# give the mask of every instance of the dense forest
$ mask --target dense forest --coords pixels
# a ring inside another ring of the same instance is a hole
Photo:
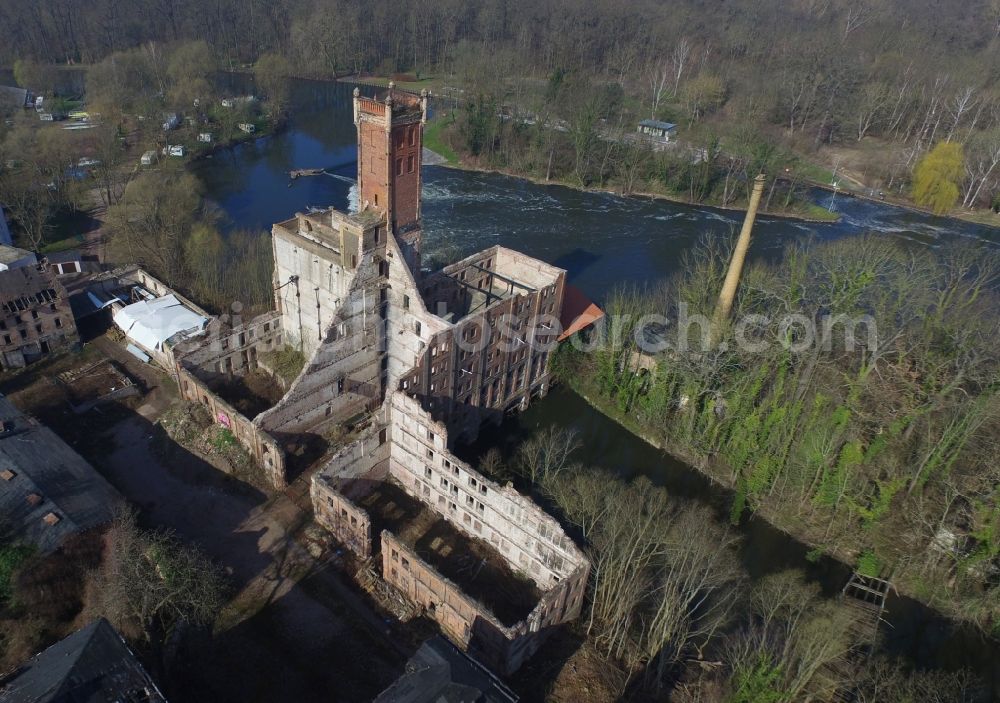
[[[208,7],[188,0],[167,0],[122,4],[112,0],[84,4],[47,0],[0,5],[0,24],[18,29],[0,49],[0,64],[28,58],[43,62],[92,64],[137,47],[205,39],[222,67],[243,67],[269,52],[285,57],[298,74],[325,77],[360,72],[434,74],[448,77],[469,99],[491,107],[514,104],[536,112],[547,81],[562,77],[580,97],[572,106],[573,113],[613,123],[619,114],[630,126],[635,116],[662,118],[685,126],[692,145],[700,150],[720,149],[726,159],[761,142],[808,154],[824,147],[843,147],[823,158],[836,171],[865,185],[908,194],[914,165],[936,142],[951,141],[965,145],[954,202],[965,206],[994,204],[1000,172],[1000,86],[1000,1],[931,3],[920,0],[760,0],[751,3],[681,2],[584,3],[577,0],[486,2],[358,2],[305,0],[277,3],[220,1]],[[585,95],[621,91],[618,112]],[[498,165],[544,173],[543,166],[517,163],[508,150]],[[576,144],[593,152],[590,131],[578,136]],[[604,172],[590,172],[582,180],[603,180]],[[497,147],[498,134],[491,134],[490,156]]]

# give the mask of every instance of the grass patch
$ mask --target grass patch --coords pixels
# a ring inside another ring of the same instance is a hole
[[[446,128],[454,123],[454,116],[450,115],[447,117],[440,117],[432,119],[428,122],[424,132],[424,146],[446,159],[447,163],[452,164],[457,164],[459,160],[455,151],[446,142],[443,137],[443,133]]]
[[[221,453],[237,446],[237,441],[234,435],[229,429],[223,428],[218,428],[210,441],[214,448]]]
[[[859,557],[856,569],[860,575],[875,578],[879,577],[881,570],[881,562],[872,550],[865,550]]]
[[[283,349],[262,354],[260,358],[264,365],[290,385],[301,372],[305,364],[305,358],[302,352],[286,345]]]
[[[831,184],[834,179],[834,175],[832,171],[820,165],[803,160],[798,160],[794,167],[798,175],[812,181],[823,184]]]
[[[803,202],[792,206],[791,211],[795,214],[813,220],[817,220],[827,222],[837,222],[841,217],[836,213],[828,209],[813,203]]]
[[[1000,214],[995,213],[989,209],[981,209],[977,210],[960,210],[955,212],[953,216],[961,220],[983,225],[1000,228]]]
[[[39,249],[40,253],[47,254],[70,250],[80,247],[85,241],[83,237],[79,235],[73,235],[64,239],[45,244]]]
[[[5,605],[12,595],[13,591],[12,585],[13,577],[20,566],[31,557],[35,550],[30,546],[24,545],[12,545],[8,544],[0,546],[0,606]]]

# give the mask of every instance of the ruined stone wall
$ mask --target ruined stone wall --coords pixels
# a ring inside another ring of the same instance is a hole
[[[429,341],[436,335],[450,329],[450,324],[427,309],[413,274],[408,265],[395,237],[390,236],[386,249],[386,259],[388,263],[388,302],[386,334],[387,350],[387,379],[386,388],[397,388],[401,378],[417,365]]]
[[[369,558],[373,550],[370,518],[367,512],[354,502],[367,494],[374,486],[388,478],[388,461],[390,448],[385,430],[384,412],[374,417],[372,423],[359,438],[342,447],[313,478],[311,484],[311,496],[317,521],[334,535],[336,539],[362,558]]]
[[[0,305],[0,369],[19,368],[48,354],[78,344],[79,337],[68,296],[62,284],[49,269],[36,265],[0,272]]]
[[[283,345],[280,313],[272,311],[230,328],[217,319],[210,320],[206,337],[180,343],[173,350],[175,358],[186,368],[192,371],[204,380],[209,381],[218,376],[243,373],[256,367],[259,354],[281,349]]]
[[[514,570],[530,578],[543,591],[551,589],[572,575],[579,567],[587,568],[587,560],[557,522],[533,502],[510,487],[501,487],[455,457],[448,449],[448,433],[444,423],[435,422],[416,400],[399,391],[391,396],[390,451],[389,473],[412,495],[416,496],[462,532],[489,542]]]
[[[443,273],[429,278],[423,287],[428,305],[439,307],[438,315],[447,310],[459,310],[465,315],[433,338],[415,366],[403,376],[398,387],[421,402],[437,419],[444,420],[452,432],[468,441],[474,440],[482,424],[488,420],[500,421],[505,410],[526,404],[531,395],[544,395],[550,379],[548,365],[550,348],[554,346],[558,329],[556,325],[564,288],[564,271],[500,247],[493,247],[446,268]],[[490,271],[521,281],[534,288],[530,290],[514,289],[517,293],[486,306],[473,307],[471,313],[465,314],[476,291],[493,287]],[[457,281],[466,282],[466,286],[457,286]]]
[[[238,441],[250,454],[262,469],[270,485],[276,489],[283,489],[287,484],[286,468],[284,452],[274,438],[259,429],[256,425],[219,397],[202,381],[179,363],[175,367],[181,397],[187,401],[199,403],[207,409],[216,423],[230,430]]]
[[[359,225],[342,213],[330,211],[313,215],[299,215],[286,222],[277,224],[271,229],[275,265],[274,280],[276,309],[280,312],[287,343],[303,352],[307,359],[320,344],[335,315],[351,288],[361,256],[361,241],[364,236]]]
[[[137,266],[130,266],[120,273],[119,280],[126,284],[130,283],[140,285],[152,293],[157,297],[161,297],[172,294],[185,306],[199,314],[209,318],[211,315],[191,300],[171,288],[147,271]]]
[[[585,569],[574,575],[573,581],[546,592],[526,620],[509,627],[505,626],[484,606],[466,594],[458,585],[446,578],[388,531],[382,531],[381,536],[382,577],[415,604],[423,608],[425,614],[436,622],[450,639],[462,648],[473,653],[495,670],[505,675],[512,675],[534,654],[551,632],[551,626],[578,617],[579,603],[570,607],[564,606],[574,598],[581,600],[587,573]]]
[[[322,475],[316,475],[311,484],[311,498],[316,522],[333,534],[335,539],[363,560],[372,557],[371,521],[367,512],[358,506],[335,487],[335,481]]]
[[[302,372],[276,407],[261,414],[256,421],[271,433],[311,430],[335,422],[342,422],[379,406],[382,398],[382,389],[380,339],[385,331],[380,316],[384,293],[380,283],[380,250],[373,250],[364,254],[348,291],[324,333],[324,340],[315,350]]]
[[[479,620],[484,620],[501,633],[501,641],[509,638],[508,629],[499,622],[486,607],[465,594],[460,587],[442,575],[419,557],[416,553],[390,532],[384,531],[380,534],[383,578],[400,591],[415,604],[424,608],[425,612],[440,625],[446,636],[467,649],[471,641],[474,624]]]
[[[317,520],[344,544],[365,559],[372,555],[373,539],[380,539],[383,577],[435,620],[452,640],[481,657],[499,671],[510,674],[538,649],[553,627],[579,616],[589,573],[589,562],[556,522],[528,498],[507,487],[501,487],[470,468],[449,451],[447,430],[442,423],[435,422],[415,399],[395,391],[362,437],[342,448],[312,480],[312,497]],[[488,541],[512,569],[530,578],[543,593],[526,619],[509,628],[502,625],[489,610],[425,562],[388,531],[373,537],[369,514],[357,503],[376,483],[392,477],[407,491],[468,536]]]

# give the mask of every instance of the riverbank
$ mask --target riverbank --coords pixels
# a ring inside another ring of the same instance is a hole
[[[544,186],[558,186],[588,193],[602,193],[619,197],[643,199],[667,202],[694,207],[727,212],[746,212],[746,208],[705,203],[661,193],[645,191],[636,191],[625,193],[611,188],[587,187],[568,181],[557,179],[546,179],[510,170],[482,167],[446,158],[440,163],[435,165],[474,172],[500,175],[525,180],[534,184]],[[840,216],[831,212],[832,217],[814,217],[760,209],[758,216],[794,222],[821,224],[834,224],[840,221]],[[817,205],[817,209],[829,212]],[[434,153],[441,153],[434,149]]]
[[[561,373],[558,379],[596,411],[640,441],[662,452],[675,461],[684,464],[708,481],[715,491],[719,492],[719,500],[731,505],[738,495],[731,468],[717,458],[665,441],[651,434],[637,418],[621,410],[613,400],[604,397],[584,373]],[[761,520],[773,530],[806,548],[806,559],[813,562],[821,558],[830,559],[843,566],[845,572],[858,570],[866,550],[850,547],[847,543],[824,542],[822,532],[825,526],[796,520],[778,506],[765,501],[743,516],[739,524],[745,525],[747,520]],[[958,604],[934,597],[927,598],[927,583],[916,582],[899,573],[882,573],[891,579],[897,596],[907,599],[946,621],[979,634],[993,648],[1000,647],[1000,639],[983,632],[979,624],[962,613],[958,608]]]
[[[931,209],[919,206],[911,201],[894,197],[878,197],[854,190],[835,188],[828,184],[812,180],[807,180],[810,186],[819,189],[838,195],[874,203],[898,208],[930,217],[939,217],[945,219],[953,219],[994,228],[1000,229],[1000,213],[995,213],[991,210],[979,210],[973,211],[962,209],[942,215],[935,214]]]
[[[213,157],[217,153],[245,144],[252,143],[278,135],[287,129],[289,120],[287,116],[283,115],[276,119],[268,119],[262,122],[263,126],[258,128],[252,133],[240,132],[223,141],[217,141],[207,145],[201,144],[202,148],[191,149],[188,156],[185,160],[185,165],[204,159]]]
[[[642,198],[728,212],[746,212],[746,208],[736,206],[697,201],[674,194],[655,191],[636,190],[626,193],[619,189],[595,186],[585,186],[569,180],[557,178],[543,178],[511,169],[501,169],[479,165],[461,157],[446,141],[443,134],[446,124],[442,119],[431,119],[425,129],[424,141],[427,147],[445,159],[441,166],[476,172],[497,174],[526,180],[539,185],[556,185],[584,192],[597,193],[604,193],[621,197]],[[810,203],[803,203],[808,212],[804,213],[775,211],[762,208],[759,212],[760,216],[796,222],[820,224],[832,224],[840,221],[840,215],[818,205]]]

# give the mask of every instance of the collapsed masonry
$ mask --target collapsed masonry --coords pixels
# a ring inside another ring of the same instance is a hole
[[[276,311],[239,325],[224,324],[177,355],[176,372],[183,397],[204,404],[257,458],[275,487],[287,481],[292,450],[315,442],[321,446],[320,469],[311,480],[316,520],[362,559],[380,558],[382,577],[424,610],[452,639],[506,674],[515,671],[537,648],[550,629],[579,615],[590,564],[560,526],[531,500],[482,476],[451,453],[452,441],[474,439],[484,421],[497,421],[546,392],[550,381],[548,354],[558,335],[566,272],[504,247],[491,247],[433,274],[421,273],[420,167],[427,98],[392,89],[379,101],[354,95],[354,117],[358,132],[360,212],[329,211],[297,215],[272,227]],[[217,394],[219,381],[251,370],[261,363],[259,353],[285,345],[301,350],[306,360],[303,370],[275,405],[249,418]]]

